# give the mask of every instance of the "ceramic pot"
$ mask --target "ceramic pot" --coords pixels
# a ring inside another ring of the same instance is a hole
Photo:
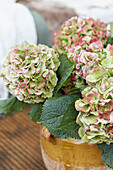
[[[47,169],[50,170],[105,170],[103,169],[108,170],[110,169],[107,167],[106,167],[101,158],[101,154],[102,152],[98,149],[96,144],[92,145],[90,145],[81,140],[77,140],[70,138],[71,139],[61,140],[52,136],[51,135],[44,126],[41,129],[41,149],[43,160]]]

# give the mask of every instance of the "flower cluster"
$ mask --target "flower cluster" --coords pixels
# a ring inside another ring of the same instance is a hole
[[[54,35],[55,35],[54,40],[54,47],[56,51],[58,51],[59,54],[66,53],[67,53],[70,48],[72,49],[77,46],[80,45],[80,46],[84,46],[93,42],[98,42],[98,41],[102,43],[103,45],[106,41],[106,35],[107,31],[106,24],[102,22],[99,21],[101,20],[95,20],[91,18],[80,18],[74,17],[66,21],[62,24],[61,28],[60,28],[56,31]]]
[[[89,82],[86,82],[86,74],[88,74],[88,70],[90,72],[91,67],[93,72],[94,63],[95,64],[95,68],[100,59],[106,55],[106,51],[104,50],[103,45],[106,41],[106,35],[107,31],[106,24],[102,22],[99,21],[101,20],[95,20],[91,18],[80,18],[74,17],[62,23],[62,27],[55,32],[54,43],[54,49],[60,54],[65,53],[69,59],[71,61],[74,63],[75,67],[72,73],[63,86],[62,89],[66,95],[67,94],[70,93],[70,89],[72,89],[71,91],[75,92],[77,88],[78,89],[82,89]]]
[[[107,66],[104,65],[107,64],[110,59],[111,52],[110,51],[111,47],[110,45],[109,50],[104,48],[102,44],[93,42],[94,43],[92,43],[84,49],[84,47],[82,46],[78,46],[74,48],[74,51],[71,51],[67,53],[68,58],[73,62],[74,62],[75,66],[75,67],[72,74],[71,75],[68,79],[66,83],[64,84],[63,89],[65,93],[69,92],[69,89],[73,88],[80,88],[80,89],[85,85],[95,84],[98,80],[102,78],[106,72],[108,72]],[[112,56],[111,59],[112,61]],[[111,71],[112,73],[112,68]],[[108,65],[109,67],[109,64]]]
[[[108,78],[107,76],[101,83],[101,85],[99,89],[96,87],[87,87],[82,93],[83,99],[80,99],[76,101],[75,106],[78,111],[79,109],[79,114],[76,121],[81,126],[79,130],[79,134],[83,140],[92,144],[95,143],[100,143],[104,142],[109,143],[113,142],[113,93],[112,95],[113,87],[113,77]],[[104,93],[99,93],[101,87],[101,92],[104,91],[102,92]],[[106,90],[105,87],[105,86],[107,86]]]
[[[20,45],[13,47],[9,54],[5,59],[1,76],[3,77],[6,86],[10,92],[12,94],[18,98],[18,99],[27,103],[37,103],[42,102],[47,98],[53,97],[52,96],[54,87],[56,86],[57,82],[56,70],[57,70],[60,64],[58,57],[59,57],[57,53],[53,49],[48,47],[44,45],[40,45],[40,43],[38,46],[33,43],[29,43],[25,42],[21,45]]]
[[[79,130],[79,134],[84,141],[86,141],[90,143],[100,143],[104,142],[109,143],[113,142],[113,45],[108,45],[107,49],[102,49],[102,52],[95,58],[96,55],[94,55],[93,60],[90,61],[94,63],[90,67],[90,63],[88,64],[89,66],[86,70],[86,74],[85,80],[89,83],[89,87],[85,88],[83,92],[82,90],[82,95],[83,99],[77,100],[75,104],[76,109],[80,112],[77,118],[77,122],[81,127]],[[86,63],[86,67],[87,67],[87,62],[86,62],[87,56],[85,53],[85,58],[86,59],[82,58]]]
[[[37,45],[30,43],[25,42],[21,45],[12,48],[8,55],[5,59],[1,76],[3,77],[6,86],[10,92],[20,100],[29,103],[37,103],[44,102],[48,98],[52,97],[53,93],[54,87],[60,82],[61,91],[60,91],[62,95],[59,98],[65,93],[66,94],[74,93],[82,91],[82,95],[83,99],[79,99],[78,93],[78,99],[75,103],[75,107],[79,112],[76,122],[81,126],[79,129],[79,135],[83,140],[92,144],[95,143],[100,143],[104,142],[109,143],[113,142],[113,45],[105,45],[107,38],[106,34],[107,32],[106,24],[97,20],[90,18],[79,18],[75,17],[64,22],[60,29],[59,28],[55,34],[53,48],[50,48],[44,45]],[[56,97],[55,107],[59,104],[59,100],[58,102]],[[58,83],[57,72],[60,79],[61,76],[61,80]],[[72,101],[74,95],[70,95]],[[44,113],[42,110],[42,116],[46,112],[46,108]],[[66,69],[64,69],[64,65],[66,62]],[[69,69],[68,75],[67,72],[68,65]],[[70,109],[70,104],[66,109]],[[57,113],[56,112],[53,108],[53,113]],[[63,52],[65,54],[59,57]],[[61,68],[56,72],[59,66]],[[60,57],[64,57],[62,61]],[[64,105],[68,105],[66,104],[64,99]],[[62,75],[62,70],[65,72]],[[62,114],[64,113],[61,108]],[[59,60],[61,60],[61,66]],[[59,121],[58,124],[59,127]],[[53,127],[54,130],[54,124]]]

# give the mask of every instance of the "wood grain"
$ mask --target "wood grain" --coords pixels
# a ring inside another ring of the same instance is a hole
[[[39,125],[31,120],[28,116],[27,114],[29,110],[29,108],[28,108],[23,111],[17,113],[4,119],[0,120],[0,170],[46,170],[46,169],[42,160],[40,149],[40,136]]]

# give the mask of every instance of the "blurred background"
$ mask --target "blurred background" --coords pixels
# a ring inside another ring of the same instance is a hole
[[[61,5],[61,4],[68,7],[69,8],[70,8],[74,9],[76,13],[80,16],[89,16],[95,18],[99,18],[103,20],[105,22],[111,22],[113,17],[113,1],[111,0],[61,0],[63,1],[59,0],[19,0],[17,1],[27,5],[28,4],[35,8],[36,10],[36,6],[35,6],[37,2],[43,2],[47,4],[47,9],[48,7],[51,3],[56,3],[56,8],[58,3]]]
[[[96,20],[98,18],[106,23],[108,23],[113,22],[113,0],[58,0],[16,0],[0,0],[0,18],[1,22],[0,29],[0,60],[1,58],[0,67],[0,72],[2,69],[2,65],[4,57],[8,55],[8,51],[9,52],[11,47],[17,44],[19,44],[26,40],[26,41],[45,44],[50,46],[51,47],[53,45],[54,33],[61,25],[64,21],[74,16],[87,16],[92,17]],[[6,89],[3,84],[3,81],[0,77],[0,98],[4,99],[8,97],[8,93]]]

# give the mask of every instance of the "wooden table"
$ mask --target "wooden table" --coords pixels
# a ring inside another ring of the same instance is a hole
[[[46,169],[43,163],[40,151],[40,139],[39,125],[31,120],[27,114],[29,110],[29,108],[28,108],[23,111],[17,113],[4,119],[0,120],[0,170],[46,170]]]

